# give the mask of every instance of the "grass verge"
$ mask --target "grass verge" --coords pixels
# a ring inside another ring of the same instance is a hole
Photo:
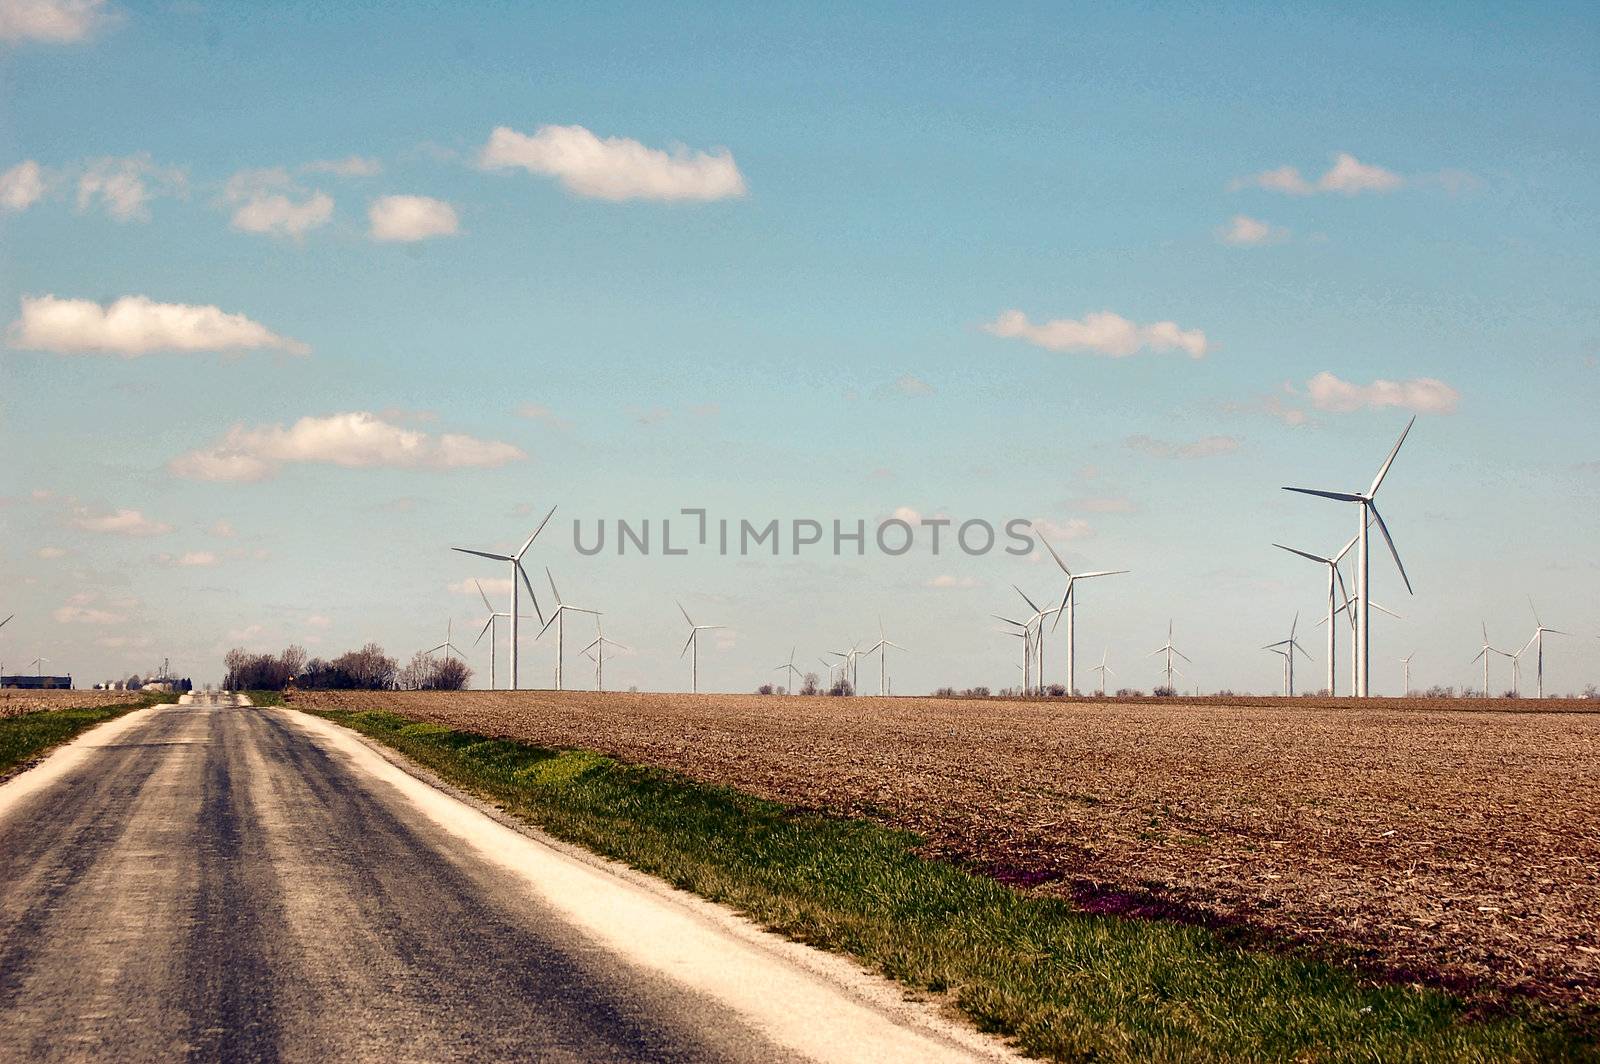
[[[37,711],[0,719],[0,780],[7,778],[58,745],[68,741],[89,728],[134,710],[174,700],[176,696],[168,693],[139,695],[129,703],[89,708],[71,708]]]
[[[1593,1038],[1532,1002],[1494,1015],[1473,1015],[1460,1000],[1435,990],[1377,983],[1327,961],[1247,948],[1201,927],[1084,914],[1061,900],[1029,896],[958,868],[918,857],[916,837],[874,824],[797,811],[738,791],[580,751],[555,751],[451,730],[388,713],[324,711],[319,715],[363,733],[551,833],[746,914],[759,923],[799,941],[843,953],[910,987],[942,995],[982,1030],[1012,1038],[1027,1054],[1062,1061],[1305,1060],[1326,1061],[1547,1061],[1600,1059]]]

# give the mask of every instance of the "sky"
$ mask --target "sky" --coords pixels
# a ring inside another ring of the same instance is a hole
[[[1414,686],[1476,684],[1481,622],[1495,646],[1517,649],[1544,619],[1548,690],[1600,683],[1600,438],[1594,414],[1600,393],[1600,12],[1591,5],[1345,5],[1322,11],[1273,5],[775,5],[247,4],[0,0],[0,618],[0,664],[19,672],[38,656],[82,685],[158,666],[215,682],[228,647],[335,654],[374,639],[402,660],[453,635],[486,686],[489,661],[474,577],[508,610],[508,567],[448,550],[514,548],[557,506],[526,560],[548,611],[547,565],[567,602],[602,611],[606,634],[628,648],[607,661],[607,686],[685,690],[681,604],[702,625],[701,688],[740,691],[781,678],[772,668],[888,635],[895,692],[1018,683],[1020,648],[995,619],[1063,590],[1047,554],[931,550],[929,521],[1033,521],[1073,568],[1130,572],[1078,585],[1078,687],[1106,654],[1115,686],[1154,687],[1170,620],[1186,690],[1274,691],[1282,660],[1262,650],[1299,620],[1302,687],[1323,685],[1325,576],[1272,543],[1330,554],[1356,531],[1352,506],[1281,491],[1283,485],[1363,490],[1412,415],[1418,419],[1378,498],[1415,593],[1375,539],[1371,598],[1401,615],[1373,621],[1373,692],[1397,691],[1408,652]],[[869,529],[865,554],[789,545],[795,519]],[[714,550],[721,519],[785,528],[779,554]],[[522,686],[552,683],[555,647],[523,626]],[[565,679],[587,687],[593,619],[572,615]],[[690,530],[704,508],[710,546],[662,555],[661,522]],[[617,520],[654,527],[653,553],[615,554]],[[916,536],[903,555],[876,550],[872,530],[897,515]],[[573,525],[613,534],[599,555],[577,550]],[[1060,631],[1047,649],[1048,680],[1062,677]]]

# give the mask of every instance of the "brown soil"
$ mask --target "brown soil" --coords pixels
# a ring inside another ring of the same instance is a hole
[[[125,704],[136,700],[141,696],[131,692],[63,690],[22,690],[9,688],[0,691],[0,719],[40,710],[75,708],[90,708],[109,705]]]
[[[931,855],[952,859],[1019,886],[1067,896],[1092,910],[1208,920],[1320,945],[1386,971],[1484,992],[1525,992],[1590,1009],[1600,1004],[1600,715],[1583,702],[1522,702],[1514,713],[1489,702],[1406,700],[1352,702],[1260,699],[1123,702],[770,697],[526,692],[412,693],[302,692],[297,705],[349,709],[381,708],[475,732],[561,748],[587,748],[740,788],[781,802],[874,819],[920,833]]]

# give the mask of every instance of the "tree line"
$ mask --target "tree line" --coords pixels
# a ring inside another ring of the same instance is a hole
[[[330,659],[309,656],[303,647],[291,645],[279,653],[255,653],[236,647],[225,654],[225,688],[229,690],[283,691],[291,685],[304,690],[463,690],[471,680],[472,670],[461,659],[453,657],[438,658],[419,650],[404,667],[374,642]]]

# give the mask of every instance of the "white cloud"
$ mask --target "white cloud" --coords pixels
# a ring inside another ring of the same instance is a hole
[[[261,624],[252,624],[242,628],[229,630],[228,639],[238,642],[251,640],[261,635],[265,629]]]
[[[1052,351],[1077,351],[1117,358],[1130,356],[1143,349],[1158,351],[1181,351],[1196,359],[1204,357],[1209,347],[1203,331],[1197,329],[1184,330],[1169,320],[1141,326],[1110,311],[1090,312],[1081,320],[1059,319],[1033,324],[1021,310],[1012,309],[1001,312],[995,321],[982,325],[983,330],[995,336],[1020,339]]]
[[[219,538],[231,538],[236,535],[236,531],[233,525],[225,519],[218,519],[210,528],[210,534]]]
[[[294,184],[285,170],[281,168],[239,171],[229,179],[224,194],[227,202],[236,206],[230,224],[234,229],[245,232],[283,236],[299,239],[308,231],[326,224],[332,217],[334,206],[332,198],[323,192],[305,190]]]
[[[478,591],[473,580],[481,584],[485,594],[491,596],[491,600],[496,596],[509,596],[512,591],[512,582],[510,578],[502,577],[480,577],[465,579],[449,584],[447,590],[453,593],[478,598]]]
[[[121,623],[126,618],[122,615],[95,608],[73,605],[68,605],[53,610],[53,617],[60,624],[90,624],[97,625]]]
[[[1461,394],[1443,381],[1432,378],[1419,378],[1405,381],[1375,380],[1366,386],[1344,381],[1326,370],[1307,382],[1307,393],[1316,409],[1343,414],[1362,409],[1396,407],[1419,413],[1448,414],[1456,411]]]
[[[55,43],[70,43],[83,40],[111,19],[104,0],[0,0],[0,40],[14,41],[31,40]]]
[[[169,533],[173,530],[171,525],[148,518],[138,509],[122,508],[113,513],[98,515],[80,509],[72,519],[73,525],[88,531],[135,536],[151,536]]]
[[[1337,192],[1348,196],[1366,192],[1388,192],[1401,186],[1405,181],[1400,175],[1378,166],[1360,163],[1352,154],[1340,152],[1336,157],[1335,165],[1318,180],[1318,189],[1327,192]]]
[[[927,581],[924,586],[937,589],[968,589],[980,586],[980,582],[972,576],[963,576],[959,577],[951,574],[940,574]]]
[[[155,645],[155,637],[146,635],[137,637],[121,636],[103,636],[95,639],[95,645],[109,649],[138,649],[147,648]]]
[[[1092,513],[1131,513],[1136,511],[1137,507],[1133,501],[1125,497],[1091,497],[1074,500],[1072,504],[1073,508]]]
[[[335,160],[319,160],[306,163],[300,168],[303,172],[314,173],[328,173],[342,177],[361,177],[374,176],[382,172],[382,163],[377,159],[352,154],[346,158]]]
[[[212,567],[218,564],[219,560],[215,553],[208,551],[188,551],[171,559],[171,564],[182,567]]]
[[[1231,219],[1228,225],[1218,230],[1218,237],[1222,242],[1236,246],[1255,246],[1282,242],[1288,238],[1289,231],[1243,214],[1237,214]]]
[[[1133,435],[1126,440],[1127,446],[1153,457],[1168,459],[1190,459],[1210,457],[1232,453],[1238,450],[1241,442],[1237,437],[1221,435],[1207,436],[1187,443],[1178,443],[1159,440],[1146,435]]]
[[[667,201],[710,201],[743,196],[746,191],[745,181],[730,153],[721,148],[707,154],[678,145],[671,151],[650,148],[635,140],[618,137],[600,138],[583,126],[544,125],[530,136],[506,127],[495,128],[479,156],[480,166],[486,169],[521,167],[529,172],[557,178],[571,192],[584,197],[616,201],[640,199]]]
[[[436,436],[395,425],[368,411],[303,417],[292,425],[233,426],[218,444],[176,457],[168,466],[175,475],[191,479],[223,481],[255,481],[270,478],[286,463],[320,463],[352,468],[393,468],[446,470],[468,468],[495,468],[526,457],[523,451],[510,444],[449,433]]]
[[[912,525],[920,524],[921,518],[921,514],[913,508],[906,506],[900,506],[895,509],[891,517],[905,522]]]
[[[118,221],[149,220],[148,201],[157,196],[187,194],[187,179],[185,171],[176,167],[164,167],[156,164],[147,152],[125,157],[107,157],[90,161],[78,179],[77,204],[80,211],[87,210],[98,200],[110,216]]]
[[[535,403],[523,403],[515,411],[517,416],[539,422],[556,429],[566,429],[572,427],[573,422],[569,419],[557,415],[546,405]]]
[[[449,203],[428,197],[407,195],[390,195],[373,200],[368,212],[371,239],[382,242],[411,242],[436,237],[456,234],[459,228],[456,211]]]
[[[42,560],[53,560],[61,558],[65,556],[68,552],[63,548],[52,546],[40,547],[36,552],[36,557]]]
[[[202,351],[233,349],[275,348],[294,354],[306,354],[310,348],[299,342],[279,335],[243,315],[227,313],[215,306],[159,303],[143,296],[124,296],[104,308],[92,300],[63,299],[50,295],[21,298],[21,317],[9,328],[8,341],[14,348],[62,353],[103,353],[137,357],[157,350]]]
[[[1287,166],[1236,179],[1228,186],[1233,190],[1253,186],[1270,191],[1299,196],[1308,196],[1317,192],[1338,193],[1350,196],[1365,192],[1389,192],[1402,186],[1406,180],[1400,175],[1379,166],[1362,163],[1347,151],[1335,154],[1333,165],[1315,183],[1308,181],[1294,166]]]
[[[25,160],[0,174],[0,210],[10,213],[16,213],[27,209],[40,199],[45,191],[44,172],[35,160]]]
[[[311,615],[306,620],[306,624],[311,627],[321,629],[326,629],[332,626],[333,622],[331,618],[321,615]]]
[[[1030,520],[1031,527],[1046,538],[1053,544],[1064,542],[1077,541],[1093,537],[1094,531],[1090,523],[1083,518],[1072,518],[1065,521],[1058,521],[1041,517]]]

